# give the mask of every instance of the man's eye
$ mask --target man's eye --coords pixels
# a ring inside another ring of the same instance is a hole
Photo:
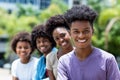
[[[66,34],[64,33],[65,34],[61,34],[60,37],[65,37]]]
[[[90,32],[89,30],[82,31],[84,32],[82,33],[86,34]]]
[[[23,48],[19,46],[20,47],[16,47],[19,49]]]
[[[75,34],[76,34],[80,33],[77,31],[72,32]]]
[[[24,47],[24,49],[28,49],[30,47]]]
[[[36,44],[39,44],[40,42],[41,41],[36,41]]]
[[[48,39],[44,39],[43,43],[44,42],[49,42],[49,40]]]
[[[59,38],[54,38],[54,40],[59,40]]]

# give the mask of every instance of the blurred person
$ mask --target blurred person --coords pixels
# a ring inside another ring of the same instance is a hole
[[[48,73],[50,80],[56,80],[57,74],[57,67],[59,58],[63,55],[73,50],[73,47],[71,41],[71,37],[70,37],[68,24],[66,22],[63,16],[64,15],[56,15],[51,17],[47,20],[46,25],[46,30],[51,37],[52,35],[52,37],[56,43],[58,47],[58,52],[54,54],[51,53],[47,55],[46,60],[46,67],[48,71]]]
[[[94,31],[93,27],[93,23],[96,17],[97,17],[97,13],[92,9],[89,7],[85,5],[78,5],[80,6],[76,6],[68,10],[64,15],[70,25],[70,34],[73,40],[74,46],[75,44],[75,49],[71,52],[67,54],[60,57],[58,64],[58,73],[57,80],[120,80],[120,74],[118,66],[114,56],[111,54],[101,49],[94,47],[91,42],[91,39],[93,35]]]
[[[34,48],[32,46],[31,41],[31,37],[29,33],[27,32],[20,32],[18,33],[14,36],[12,40],[11,45],[12,50],[16,53],[19,58],[13,61],[11,68],[12,78],[12,80],[32,80],[34,76],[35,72],[35,70],[37,63],[38,59],[34,57],[31,56],[31,55],[34,50]]]
[[[46,33],[45,26],[43,25],[39,25],[41,24],[37,25],[33,28],[32,33],[32,37],[31,35],[32,41],[32,43],[35,48],[40,52],[38,53],[42,53],[43,54],[39,59],[37,66],[37,68],[34,80],[39,80],[48,79],[48,76],[46,68],[46,56],[51,53],[51,54],[55,54],[57,52],[57,48],[55,48],[56,44],[52,38]]]

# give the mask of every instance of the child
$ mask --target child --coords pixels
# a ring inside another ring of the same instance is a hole
[[[45,30],[45,26],[43,25],[37,25],[33,28],[32,33],[32,43],[34,46],[39,52],[43,54],[40,58],[38,62],[37,68],[34,80],[42,80],[48,78],[46,67],[46,56],[51,53],[52,54],[56,53],[57,51],[57,49],[55,47],[56,45],[53,39],[47,34]]]
[[[12,41],[11,46],[14,52],[18,55],[19,59],[15,60],[12,64],[11,73],[12,71],[12,80],[32,80],[35,73],[35,70],[38,59],[34,57],[31,56],[32,53],[34,49],[32,46],[31,41],[31,37],[29,33],[27,32],[21,32],[17,34],[16,34]]]
[[[69,33],[69,29],[68,25],[65,20],[63,16],[64,15],[56,15],[52,17],[49,18],[51,19],[48,19],[46,25],[46,29],[49,35],[52,36],[52,37],[55,41],[58,46],[58,52],[54,54],[48,54],[46,58],[46,65],[48,72],[48,73],[50,80],[56,80],[57,76],[57,71],[58,59],[63,55],[73,50],[73,47],[71,43],[71,38]]]
[[[95,47],[92,45],[91,40],[92,36],[94,32],[93,25],[93,23],[97,15],[97,13],[92,9],[87,6],[83,5],[82,5],[71,8],[67,11],[64,15],[70,25],[70,33],[73,40],[75,46],[75,50],[63,56],[59,59],[58,68],[58,73],[57,80],[120,80],[120,74],[117,63],[116,62],[115,57],[111,54],[105,51]]]

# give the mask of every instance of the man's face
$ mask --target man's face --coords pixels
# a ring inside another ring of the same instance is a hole
[[[42,37],[38,38],[36,40],[37,49],[44,54],[48,54],[51,50],[52,48],[52,44],[49,40],[49,39]]]
[[[93,29],[89,22],[90,21],[75,21],[73,22],[72,23],[70,29],[70,33],[74,43],[75,47],[81,49],[82,48],[86,48],[91,46],[91,40],[93,33]]]
[[[53,31],[53,37],[57,45],[64,49],[69,48],[67,47],[71,46],[70,38],[71,39],[69,32],[64,28],[59,27],[57,28]]]

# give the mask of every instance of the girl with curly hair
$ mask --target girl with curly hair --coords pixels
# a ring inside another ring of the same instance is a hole
[[[73,50],[73,47],[71,42],[71,38],[69,32],[69,28],[67,23],[64,17],[62,16],[64,15],[56,15],[51,17],[47,20],[46,25],[46,29],[48,34],[53,38],[56,43],[58,47],[58,52],[54,54],[48,54],[46,58],[46,68],[47,66],[48,73],[50,80],[56,80],[57,76],[57,66],[59,58],[63,55]]]
[[[31,56],[31,55],[34,50],[34,49],[31,43],[31,37],[29,33],[27,32],[19,32],[19,33],[15,35],[11,43],[11,47],[14,52],[18,55],[19,59],[17,59],[14,61],[13,61],[11,69],[12,76],[12,80],[32,80],[34,77],[36,67],[38,59],[34,57]]]

